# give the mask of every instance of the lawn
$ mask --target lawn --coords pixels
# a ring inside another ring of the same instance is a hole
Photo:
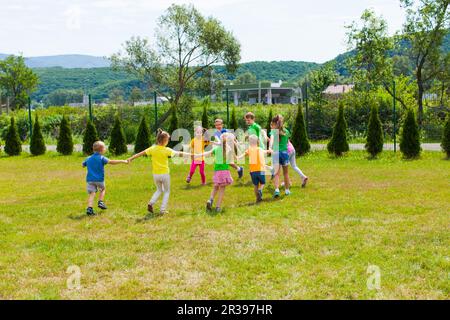
[[[443,160],[443,153],[424,152],[420,160],[406,161],[391,152],[385,152],[380,159],[369,161],[364,153],[355,151],[340,159],[332,159],[324,152],[315,152],[297,161],[311,180],[306,189],[300,189],[300,179],[291,172],[294,182],[291,195],[275,201],[270,198],[271,187],[267,188],[264,202],[256,207],[248,175],[227,189],[223,212],[217,215],[208,215],[203,209],[212,185],[200,186],[198,172],[189,186],[184,182],[188,167],[172,165],[172,189],[169,205],[170,215],[145,221],[146,203],[154,190],[149,160],[142,158],[129,165],[107,166],[107,211],[91,219],[85,216],[85,171],[81,167],[82,155],[65,157],[52,153],[39,157],[23,156],[12,158],[0,156],[0,299],[311,299],[449,299],[450,251],[450,161]],[[369,276],[366,269],[372,265],[379,267],[381,284],[380,290],[370,290],[366,283]],[[69,266],[77,266],[81,269],[80,289],[69,289],[66,283],[71,274],[66,272]],[[208,183],[212,178],[211,166],[207,167]]]

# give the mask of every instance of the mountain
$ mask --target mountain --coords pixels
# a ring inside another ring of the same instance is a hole
[[[25,61],[27,65],[32,68],[46,68],[51,67],[74,68],[94,68],[109,67],[110,63],[108,59],[101,57],[92,56],[88,55],[74,54],[69,54],[65,55],[44,56],[30,57],[25,57]],[[0,53],[0,60],[5,58],[9,55]]]

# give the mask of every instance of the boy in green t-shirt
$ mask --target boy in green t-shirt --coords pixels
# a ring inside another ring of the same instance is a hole
[[[251,112],[247,112],[244,118],[248,127],[248,131],[247,129],[248,136],[254,135],[258,137],[260,146],[261,148],[266,149],[265,144],[264,142],[267,140],[267,136],[266,132],[262,129],[260,125],[255,122],[255,115]]]

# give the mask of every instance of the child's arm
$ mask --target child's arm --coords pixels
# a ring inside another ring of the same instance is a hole
[[[108,163],[109,164],[113,165],[122,164],[127,164],[129,163],[128,160],[109,160]]]
[[[130,163],[137,158],[144,156],[147,153],[144,151],[141,152],[136,154],[126,160],[129,164]]]
[[[199,154],[194,154],[195,157],[205,157],[211,155],[213,151],[213,149],[210,150]]]
[[[193,160],[193,155],[191,153],[179,151],[173,151],[173,155],[176,156],[191,156]]]
[[[237,160],[244,158],[248,153],[248,148],[246,151],[241,154],[237,156],[236,155],[236,159],[239,159]]]

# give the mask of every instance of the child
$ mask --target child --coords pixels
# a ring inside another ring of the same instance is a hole
[[[216,144],[219,145],[221,144],[221,136],[222,134],[227,132],[227,130],[223,128],[223,120],[221,119],[216,119],[215,122],[215,126],[216,130],[214,134],[215,140],[216,140]],[[240,166],[238,166],[234,163],[233,162],[229,164],[232,167],[236,170],[237,170],[239,180],[240,179],[243,177],[244,172],[244,168]]]
[[[163,195],[163,200],[160,209],[160,216],[169,213],[166,211],[170,193],[170,172],[168,159],[177,155],[183,155],[190,156],[190,153],[179,152],[175,151],[170,148],[166,147],[171,136],[166,132],[159,129],[156,140],[157,144],[139,153],[134,155],[127,160],[131,163],[135,159],[145,155],[152,157],[152,169],[154,181],[157,189],[150,200],[147,207],[149,213],[154,213],[153,206],[162,193]]]
[[[102,155],[106,152],[106,145],[101,141],[96,141],[93,145],[94,154],[89,157],[83,161],[82,166],[87,168],[87,173],[86,180],[87,184],[88,200],[88,206],[86,212],[87,216],[91,216],[95,215],[93,208],[93,202],[97,191],[101,191],[100,192],[98,203],[98,208],[104,210],[108,209],[107,208],[104,201],[106,190],[104,178],[104,165],[109,164],[114,165],[122,163],[126,164],[129,163],[125,160],[110,160]]]
[[[255,115],[251,112],[247,112],[244,118],[248,126],[248,130],[247,131],[249,136],[252,135],[256,135],[258,138],[260,143],[260,147],[264,149],[264,141],[268,140],[267,139],[267,136],[264,130],[262,130],[261,126],[255,122]]]
[[[191,161],[192,161],[189,174],[185,181],[189,184],[194,174],[198,165],[201,178],[202,185],[206,185],[205,166],[204,156],[194,156],[194,154],[200,154],[204,152],[205,147],[209,145],[209,141],[205,141],[203,134],[203,127],[199,126],[195,128],[195,137],[191,141],[190,145],[191,153]]]
[[[229,169],[230,163],[229,165],[230,159],[234,158],[234,138],[232,134],[228,133],[221,134],[221,145],[217,145],[211,150],[202,154],[204,156],[213,154],[215,160],[214,169],[214,174],[213,178],[214,186],[210,196],[210,198],[207,202],[206,209],[210,212],[212,209],[213,203],[217,194],[217,201],[215,210],[217,213],[221,211],[221,206],[223,199],[225,188],[233,182]]]
[[[274,198],[278,198],[280,195],[279,187],[280,185],[279,177],[281,169],[280,166],[282,167],[284,177],[285,187],[285,194],[290,196],[290,183],[288,171],[289,157],[287,149],[290,132],[284,126],[283,121],[283,117],[280,115],[276,115],[271,121],[271,127],[269,149],[274,150],[273,157],[273,167],[275,176],[274,177],[274,185],[275,187]]]
[[[259,138],[255,135],[250,135],[249,140],[250,147],[241,155],[237,157],[241,158],[245,156],[249,156],[250,172],[256,198],[256,203],[262,202],[262,192],[266,182],[265,177],[265,170],[266,168],[264,155],[271,152],[269,150],[265,150],[259,147]]]
[[[289,162],[291,166],[300,176],[302,180],[302,188],[306,187],[307,181],[308,183],[308,178],[296,164],[296,153],[295,149],[292,144],[290,140],[289,139],[287,149],[289,157]]]

